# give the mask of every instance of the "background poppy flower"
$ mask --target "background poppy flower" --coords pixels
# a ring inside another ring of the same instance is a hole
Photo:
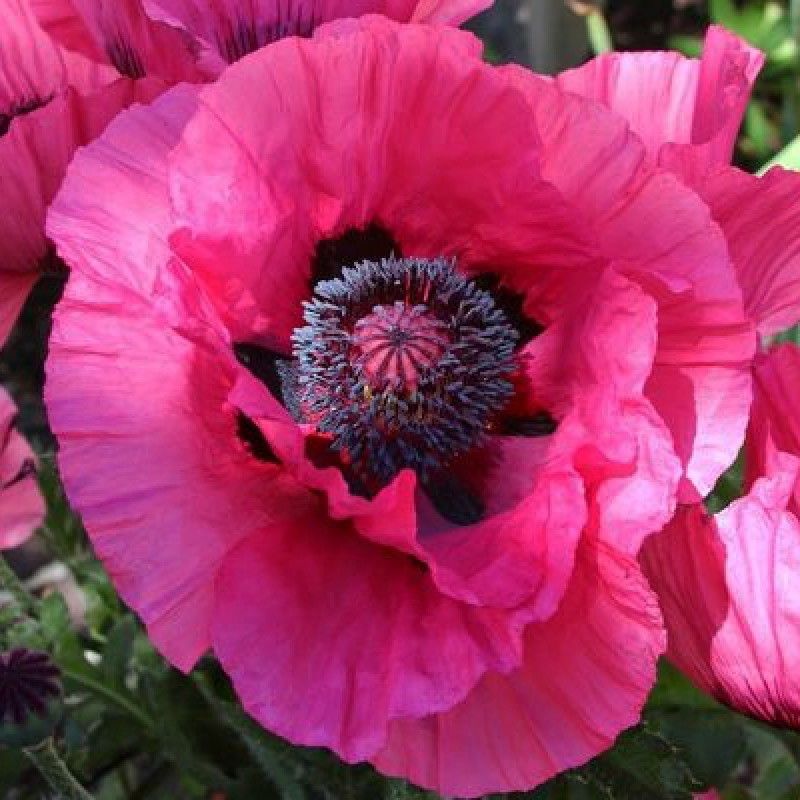
[[[13,548],[28,539],[44,518],[44,501],[37,487],[35,473],[36,463],[34,455],[27,443],[14,429],[13,425],[16,414],[16,408],[8,395],[4,391],[0,395],[0,549]]]
[[[298,743],[329,746],[349,761],[370,760],[382,770],[458,796],[528,788],[604,749],[638,717],[665,640],[659,610],[635,559],[644,538],[670,520],[682,473],[686,492],[710,488],[735,455],[747,421],[755,331],[745,312],[724,235],[699,195],[647,159],[645,145],[615,113],[518,68],[495,69],[480,62],[477,41],[457,31],[367,18],[323,27],[311,40],[288,39],[234,64],[212,87],[172,89],[149,108],[128,111],[74,161],[47,228],[73,272],[55,318],[48,368],[47,400],[66,488],[123,597],[141,615],[161,652],[185,670],[212,647],[249,711],[267,727]],[[480,422],[472,439],[443,424],[459,408]],[[477,381],[492,353],[505,370]]]
[[[30,290],[42,272],[61,269],[48,246],[44,231],[45,212],[60,184],[70,160],[76,149],[100,133],[117,112],[135,100],[148,101],[166,87],[158,80],[136,81],[121,79],[115,70],[58,48],[40,28],[25,0],[4,0],[2,28],[0,32],[0,187],[4,200],[4,211],[0,221],[0,345],[5,341]]]
[[[684,508],[666,530],[647,543],[642,558],[660,598],[670,636],[669,656],[700,686],[734,708],[771,723],[800,728],[800,696],[793,667],[800,653],[800,612],[794,588],[800,561],[800,521],[798,514],[800,431],[795,405],[800,368],[800,349],[787,343],[758,358],[755,370],[756,392],[746,451],[749,487],[746,495],[712,517],[700,505]]]
[[[797,569],[798,538],[794,456],[800,455],[797,415],[792,400],[798,374],[797,348],[791,344],[772,349],[770,337],[800,321],[800,210],[797,203],[800,176],[777,167],[760,179],[729,166],[734,140],[754,80],[763,60],[760,54],[720,28],[710,28],[702,61],[665,54],[632,54],[605,56],[560,78],[565,87],[597,99],[625,115],[648,144],[649,156],[697,188],[724,232],[733,261],[746,312],[759,334],[759,349],[748,365],[754,379],[753,402],[745,450],[745,496],[714,517],[690,493],[668,528],[647,542],[642,558],[652,584],[659,596],[670,636],[669,656],[700,685],[737,709],[770,721],[797,726],[798,696],[788,669],[797,653],[797,608],[791,596],[791,576]],[[695,97],[695,115],[677,113],[686,97]]]
[[[430,22],[458,25],[491,4],[491,0],[322,0],[164,0],[30,0],[42,27],[64,46],[94,59],[111,63],[123,74],[136,78],[156,74],[172,82],[216,77],[226,66],[251,52],[288,36],[309,36],[321,24],[342,18],[358,17],[370,13],[379,13],[401,22]]]

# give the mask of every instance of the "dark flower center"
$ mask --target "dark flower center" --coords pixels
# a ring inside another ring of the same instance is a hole
[[[333,439],[331,443],[363,492],[371,495],[404,468],[414,469],[424,483],[452,460],[479,443],[493,415],[500,411],[512,395],[513,352],[519,336],[490,295],[456,272],[451,261],[392,257],[378,262],[366,261],[342,272],[342,277],[317,283],[312,301],[305,305],[306,326],[296,329],[293,339],[297,361],[296,392],[301,416]]]
[[[23,726],[33,714],[42,718],[46,713],[49,700],[58,697],[61,692],[59,680],[60,672],[45,653],[18,648],[5,653],[0,653],[0,725],[7,720],[18,726]]]
[[[237,18],[221,21],[217,41],[220,51],[227,62],[232,63],[270,43],[292,36],[308,38],[323,20],[321,16],[318,0],[286,0],[273,6],[271,19],[262,22],[254,20],[252,16],[237,12]]]
[[[120,32],[107,36],[105,49],[109,60],[121,75],[134,79],[143,79],[146,75],[146,70],[140,55],[124,33]]]
[[[30,99],[22,100],[14,105],[8,110],[4,112],[0,110],[0,137],[6,135],[10,128],[12,121],[17,117],[23,116],[45,106],[52,98],[28,98]]]

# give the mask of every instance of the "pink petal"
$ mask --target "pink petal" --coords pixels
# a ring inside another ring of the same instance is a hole
[[[16,412],[13,402],[4,390],[0,390],[0,550],[18,546],[27,540],[44,519],[45,508],[43,499],[38,489],[35,474],[36,459],[28,444],[13,428]]]
[[[7,113],[31,101],[45,101],[64,86],[65,80],[64,65],[57,48],[39,28],[24,0],[5,0],[3,11],[3,24],[0,28],[0,113]]]
[[[121,108],[135,100],[149,100],[164,87],[154,82],[119,80],[114,72],[70,53],[61,53],[38,28],[27,7],[10,0],[11,7],[0,32],[0,113],[33,106],[34,110],[13,116],[7,135],[0,136],[0,186],[4,199],[4,212],[0,218],[0,344],[4,341],[30,289],[38,276],[47,248],[44,226],[45,213],[63,178],[66,168],[76,149],[98,135]]]
[[[170,82],[201,80],[204,76],[198,68],[190,39],[185,33],[161,22],[151,20],[144,11],[140,0],[29,0],[41,26],[60,46],[79,53],[92,60],[112,64],[121,75],[132,78],[157,77]]]
[[[600,56],[582,67],[564,73],[558,77],[559,86],[602,103],[626,119],[644,143],[650,159],[665,166],[696,185],[713,169],[730,163],[736,136],[755,80],[764,60],[763,54],[717,25],[708,29],[702,60],[688,59],[674,53],[618,53]]]
[[[40,262],[47,252],[47,244],[44,232],[45,213],[63,179],[68,164],[77,148],[97,136],[122,108],[137,99],[148,99],[161,88],[147,82],[137,84],[126,80],[117,82],[85,98],[72,89],[55,97],[43,108],[14,120],[8,134],[0,139],[0,186],[3,192],[5,209],[0,219],[0,285],[5,295],[19,299],[19,291],[39,274]]]
[[[412,21],[418,22],[460,25],[475,15],[489,8],[494,0],[420,0],[417,4]]]
[[[600,545],[586,544],[580,551],[571,586],[557,614],[548,622],[527,628],[523,666],[506,675],[487,675],[464,701],[450,711],[417,719],[399,719],[390,725],[388,744],[370,760],[381,770],[447,795],[473,798],[488,792],[526,790],[566,769],[581,764],[610,745],[621,731],[634,724],[655,677],[655,663],[665,644],[657,602],[633,561]]]
[[[683,495],[708,494],[723,470],[733,461],[742,443],[749,404],[749,363],[755,349],[755,336],[744,313],[740,291],[724,237],[704,202],[672,175],[647,169],[642,148],[621,120],[607,110],[560,91],[556,85],[529,79],[525,73],[513,68],[506,73],[513,84],[523,90],[531,103],[543,142],[542,173],[578,211],[581,221],[595,238],[599,258],[614,264],[619,271],[640,283],[658,302],[659,331],[655,365],[646,393],[670,427],[687,475]],[[562,269],[560,295],[573,299],[588,295],[593,284],[586,271],[574,273],[572,281]]]
[[[253,460],[236,435],[235,415],[225,406],[234,366],[214,356],[215,319],[160,238],[159,221],[167,208],[165,158],[195,105],[192,91],[182,88],[162,97],[150,109],[140,108],[119,116],[99,143],[77,155],[49,217],[49,232],[73,270],[63,300],[56,312],[50,345],[46,398],[52,426],[60,442],[59,464],[71,502],[82,515],[93,542],[125,600],[143,617],[157,646],[178,666],[187,670],[209,645],[208,621],[217,567],[227,551],[263,521],[273,467]],[[113,264],[113,281],[101,269]],[[199,328],[207,340],[194,339]]]
[[[42,29],[56,42],[68,50],[79,53],[94,61],[103,61],[106,57],[101,45],[94,38],[90,29],[79,11],[79,6],[71,0],[26,0]]]
[[[507,281],[527,288],[534,280],[533,264],[548,265],[549,272],[579,273],[592,258],[564,203],[538,173],[537,138],[528,108],[497,72],[478,61],[472,36],[433,26],[399,27],[371,16],[358,26],[336,26],[310,46],[300,40],[284,40],[233,66],[203,94],[202,106],[172,158],[171,181],[173,199],[182,230],[172,238],[181,256],[213,286],[215,295],[241,297],[243,286],[261,308],[269,309],[268,335],[288,349],[288,335],[299,322],[300,301],[307,297],[310,260],[316,243],[377,221],[390,232],[405,255],[457,255],[464,270],[500,269]],[[365,87],[387,87],[393,88],[366,94]],[[429,81],[430,70],[437,70],[437,81]],[[492,186],[487,191],[486,174],[492,174]],[[449,109],[447,119],[439,122],[443,109]]]
[[[244,3],[239,0],[142,0],[149,19],[181,29],[193,38],[193,47],[199,51],[198,59],[210,75],[218,76],[225,66],[266,45],[291,35],[308,36],[319,26],[335,20],[360,17],[369,14],[381,14],[399,22],[426,22],[457,25],[490,5],[491,0],[371,0],[290,0],[282,2],[266,0]]]
[[[800,455],[800,417],[797,412],[797,397],[800,390],[800,348],[792,343],[785,343],[759,355],[754,366],[754,398],[746,445],[746,474],[748,487],[760,477],[774,472],[784,453]],[[794,488],[794,498],[790,505],[790,510],[797,515],[800,510],[800,483]]]
[[[711,662],[711,643],[715,634],[724,621],[729,609],[729,595],[724,576],[725,550],[718,537],[716,526],[701,504],[680,507],[675,517],[663,531],[650,537],[645,544],[640,557],[645,573],[658,596],[668,633],[668,656],[701,687],[712,688],[716,682]]]
[[[602,530],[610,532],[612,543],[622,551],[635,555],[645,535],[660,528],[672,514],[674,493],[680,473],[668,430],[642,394],[657,352],[656,302],[637,284],[609,269],[602,277],[594,292],[560,321],[550,326],[524,350],[527,376],[539,400],[558,415],[566,414],[555,437],[554,449],[562,437],[576,437],[582,442],[574,457],[579,469],[583,468],[587,483],[596,489]]]
[[[518,464],[531,472],[524,491],[515,496],[513,504],[501,510],[491,508],[496,501],[489,486],[487,518],[472,526],[455,526],[441,518],[417,487],[415,473],[405,470],[371,500],[352,495],[339,467],[317,467],[307,455],[305,435],[255,378],[241,372],[229,400],[257,423],[283,464],[304,485],[325,494],[327,512],[334,520],[349,522],[360,535],[373,542],[405,553],[428,567],[434,585],[446,595],[472,605],[519,610],[528,619],[544,619],[553,613],[562,595],[572,568],[573,552],[585,521],[582,480],[570,462],[575,443],[570,440],[561,456],[551,456],[545,469],[536,472],[534,464]],[[489,444],[503,448],[498,441]]]
[[[371,544],[311,505],[305,513],[298,507],[296,520],[275,524],[253,536],[227,558],[218,580],[218,597],[212,633],[214,649],[248,711],[265,726],[296,743],[330,747],[348,761],[364,760],[383,745],[390,720],[403,716],[419,716],[457,704],[487,669],[507,670],[520,660],[520,628],[510,624],[509,612],[462,605],[439,593],[424,568],[410,558]]]
[[[760,334],[764,336],[780,332],[800,321],[800,210],[796,199],[800,196],[800,175],[776,167],[761,179],[733,169],[723,171],[709,179],[703,189],[703,193],[726,236],[742,290],[746,311],[756,323]]]
[[[687,510],[663,533],[648,541],[643,557],[646,571],[659,596],[669,633],[669,656],[698,684],[728,705],[759,718],[790,727],[800,726],[800,697],[794,667],[800,654],[800,604],[795,589],[800,560],[800,521],[785,509],[798,476],[799,461],[785,454],[774,460],[770,474],[757,480],[748,494],[711,519],[699,506]]]
[[[734,504],[718,515],[719,534],[726,551],[726,579],[731,601],[731,608],[722,627],[713,639],[711,653],[712,666],[717,682],[716,693],[728,703],[759,717],[790,727],[800,727],[800,688],[797,683],[795,667],[800,657],[800,599],[796,590],[797,576],[800,572],[800,521],[784,509],[797,479],[798,462],[793,458],[783,471],[757,481],[747,498]]]

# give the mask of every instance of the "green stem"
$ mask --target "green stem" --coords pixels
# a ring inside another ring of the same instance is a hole
[[[591,48],[594,55],[599,55],[613,51],[614,47],[611,31],[604,14],[601,9],[592,9],[586,14],[587,32]]]
[[[790,22],[795,39],[800,43],[800,0],[790,0]]]
[[[2,555],[0,555],[0,587],[10,593],[14,601],[25,614],[34,617],[38,608],[38,601],[25,587]]]
[[[71,773],[67,766],[57,753],[52,739],[48,739],[43,743],[34,748],[24,750],[25,755],[33,764],[57,795],[65,800],[93,800],[92,795],[84,789]]]
[[[62,675],[67,679],[89,691],[106,699],[137,720],[142,726],[151,731],[155,728],[155,723],[144,711],[133,702],[115,691],[103,683],[85,675],[62,667]]]

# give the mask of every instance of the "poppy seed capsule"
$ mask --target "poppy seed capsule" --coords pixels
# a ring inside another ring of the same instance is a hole
[[[294,353],[298,361],[298,394],[302,417],[333,437],[332,443],[369,491],[383,487],[403,468],[415,469],[422,479],[478,444],[492,416],[503,408],[512,394],[513,351],[519,336],[489,294],[455,271],[453,262],[445,259],[391,258],[376,262],[367,261],[344,270],[341,278],[317,283],[313,299],[304,305],[306,326],[294,330]]]
[[[0,654],[0,744],[15,747],[27,747],[44,740],[53,730],[61,716],[61,695],[60,672],[47,653],[20,648],[16,648]]]

